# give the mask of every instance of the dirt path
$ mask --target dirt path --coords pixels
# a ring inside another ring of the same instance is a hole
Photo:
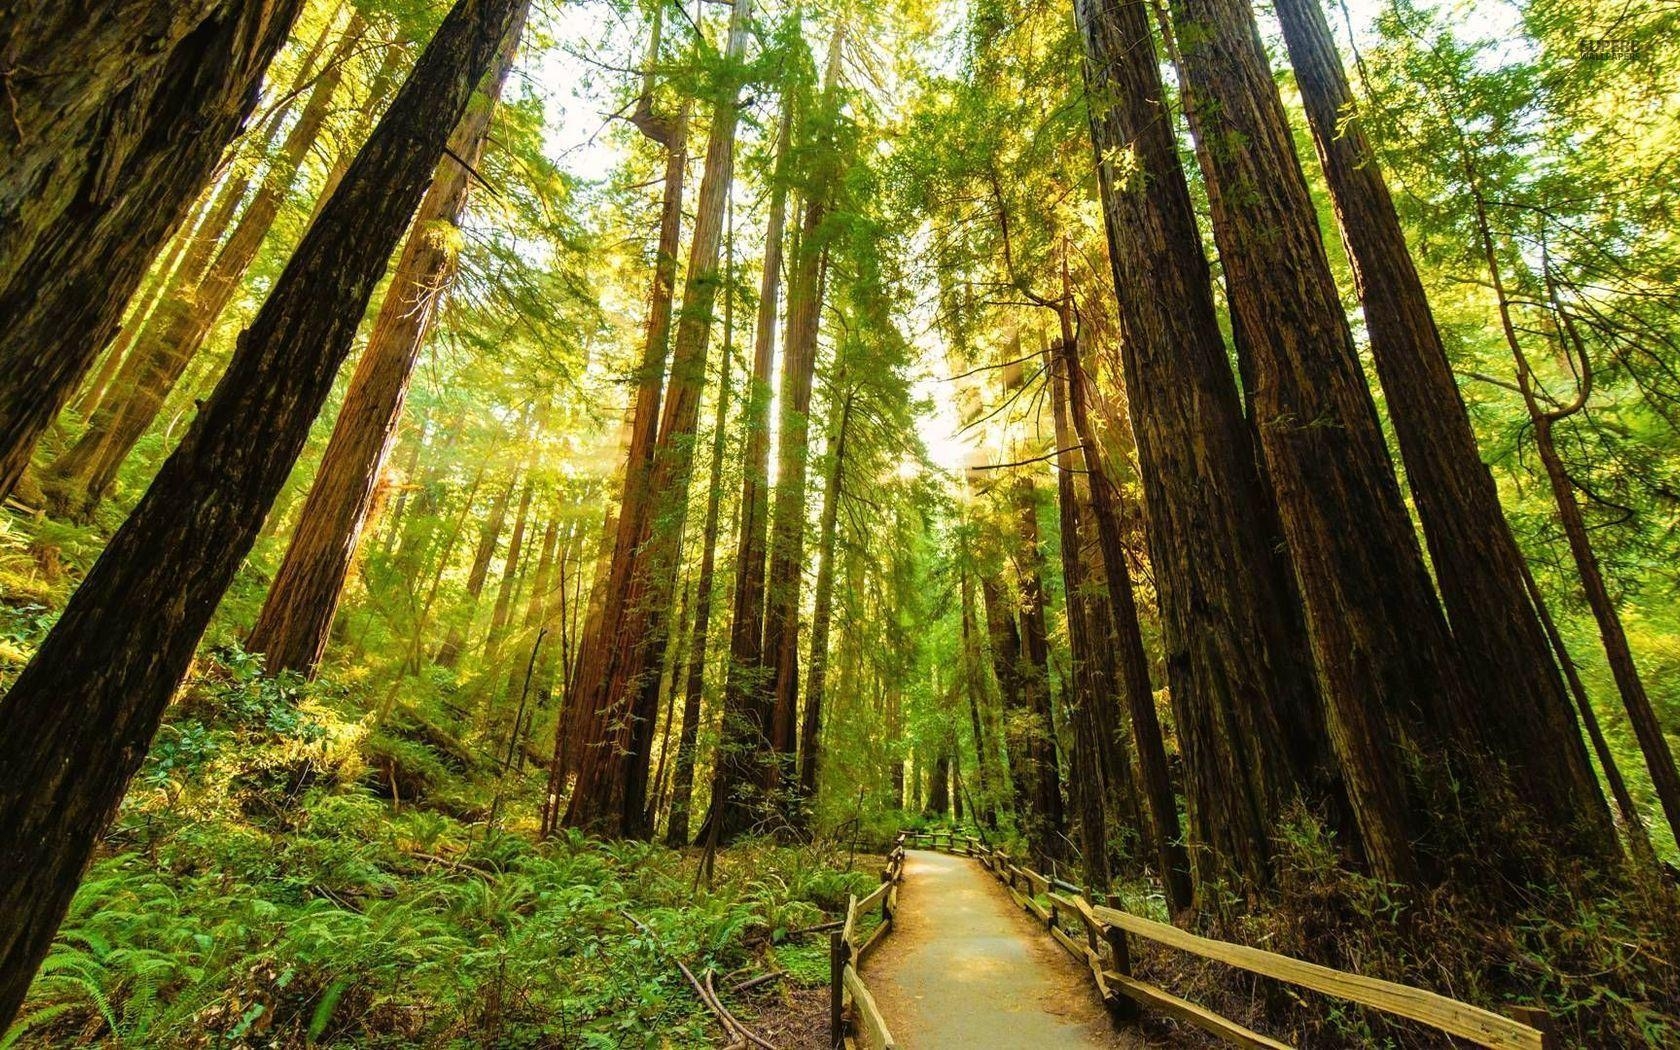
[[[904,881],[900,888],[897,926],[866,965],[863,974],[897,1042],[907,1050],[976,1050],[1138,1047],[1149,1045],[1132,1033],[1116,1033],[1083,969],[1076,965],[973,860],[933,852],[911,851],[907,856]]]

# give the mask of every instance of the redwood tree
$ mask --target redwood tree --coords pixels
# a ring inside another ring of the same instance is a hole
[[[312,674],[323,654],[346,576],[354,559],[381,472],[397,431],[412,371],[454,272],[453,231],[462,221],[471,184],[470,167],[476,169],[499,96],[511,68],[527,8],[523,5],[496,63],[450,140],[449,151],[421,204],[388,288],[283,560],[248,639],[248,649],[266,654],[268,671],[292,670]],[[485,573],[477,576],[481,590]]]
[[[23,0],[7,6],[0,46],[10,129],[19,137],[0,151],[0,316],[7,320],[0,328],[0,500],[11,493],[40,434],[63,407],[118,326],[123,310],[153,260],[213,173],[222,152],[250,114],[267,65],[285,41],[303,0],[135,0],[119,4],[72,4],[54,0]]]
[[[1600,852],[1614,842],[1608,813],[1539,619],[1525,589],[1523,557],[1506,525],[1494,480],[1479,456],[1477,442],[1380,166],[1376,163],[1319,0],[1278,0],[1276,7],[1363,308],[1372,351],[1452,633],[1463,651],[1475,655],[1464,662],[1481,698],[1473,714],[1484,723],[1484,737],[1516,777],[1524,796],[1555,829],[1580,831],[1579,846]]]
[[[600,675],[580,682],[581,743],[577,778],[565,823],[611,835],[645,833],[645,791],[657,704],[658,672],[663,663],[667,627],[663,612],[671,606],[680,546],[680,525],[693,465],[693,441],[705,378],[726,200],[733,180],[733,159],[751,0],[735,0],[731,14],[723,70],[713,96],[713,111],[685,282],[682,311],[673,341],[669,379],[646,487],[652,497],[637,508],[621,507],[620,529],[637,536],[636,555],[626,568],[628,586],[609,595],[603,621],[605,645]]]
[[[1077,0],[1076,15],[1084,38],[1092,136],[1119,308],[1122,358],[1145,498],[1151,560],[1159,593],[1166,669],[1184,765],[1191,851],[1200,890],[1229,870],[1253,884],[1269,881],[1273,828],[1294,800],[1333,801],[1336,791],[1288,566],[1277,550],[1270,499],[1259,471],[1215,310],[1212,284],[1176,143],[1144,0]]]
[[[520,0],[458,0],[242,338],[227,373],[183,440],[65,607],[62,615],[0,705],[0,837],[11,845],[0,853],[0,1026],[10,1023],[70,901],[84,867],[146,752],[173,691],[183,678],[213,610],[243,561],[326,399],[372,292],[443,154],[448,130],[456,126],[513,19]]]
[[[120,466],[163,409],[164,402],[203,347],[215,323],[234,298],[327,119],[345,71],[345,62],[367,27],[356,15],[311,87],[307,101],[258,187],[200,280],[163,302],[145,325],[114,383],[123,396],[109,395],[74,446],[52,463],[44,486],[56,507],[74,517],[84,517],[106,496]]]

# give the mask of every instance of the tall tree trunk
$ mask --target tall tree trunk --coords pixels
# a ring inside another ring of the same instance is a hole
[[[1268,502],[1219,328],[1210,277],[1178,152],[1143,0],[1076,0],[1075,9],[1085,42],[1089,93],[1102,102],[1091,111],[1092,134],[1119,306],[1122,355],[1145,496],[1150,553],[1159,593],[1168,682],[1184,764],[1190,840],[1199,893],[1229,873],[1252,885],[1269,882],[1273,830],[1288,806],[1304,793],[1313,800],[1335,794],[1322,744],[1324,732],[1285,560],[1277,553]],[[1137,161],[1122,170],[1121,157]]]
[[[1110,883],[1105,798],[1114,787],[1115,772],[1103,758],[1104,751],[1120,745],[1114,733],[1104,741],[1096,706],[1111,701],[1097,690],[1099,654],[1091,630],[1087,573],[1083,557],[1078,496],[1074,476],[1074,441],[1068,415],[1068,376],[1061,346],[1074,339],[1064,271],[1064,298],[1058,311],[1062,330],[1061,339],[1045,351],[1045,381],[1049,384],[1053,418],[1062,577],[1071,666],[1071,690],[1063,690],[1069,718],[1073,726],[1072,793],[1079,817],[1080,850],[1086,884],[1094,891],[1104,892]]]
[[[991,756],[981,714],[981,706],[985,693],[983,676],[979,662],[981,643],[975,631],[976,615],[973,572],[965,563],[961,578],[961,639],[964,668],[964,689],[968,696],[971,727],[976,756],[976,783],[979,794],[976,817],[988,828],[996,828],[996,813],[993,795],[994,773],[991,764]]]
[[[1024,732],[1029,720],[1025,707],[1020,670],[1022,655],[1020,636],[1012,604],[1008,603],[1001,582],[988,575],[982,575],[981,586],[986,618],[989,646],[1002,701],[1006,760],[1010,774],[1013,806],[1017,828],[1025,835],[1034,818],[1031,789],[1034,781],[1031,757]]]
[[[929,787],[925,812],[929,815],[944,818],[950,814],[951,801],[949,788],[951,765],[949,752],[941,749],[934,760],[929,777]]]
[[[90,6],[51,0],[24,0],[10,6],[0,36],[0,65],[8,70],[6,136],[19,139],[0,150],[0,316],[8,320],[0,330],[0,500],[11,493],[38,439],[116,332],[122,312],[157,254],[209,180],[222,152],[252,111],[268,63],[284,43],[303,0],[145,0]]]
[[[139,336],[115,382],[124,396],[110,398],[72,448],[53,462],[43,486],[58,512],[83,519],[103,500],[127,456],[157,418],[166,399],[203,346],[215,324],[235,296],[331,112],[331,103],[343,78],[345,62],[366,28],[357,14],[314,82],[307,101],[258,189],[200,282],[161,305]]]
[[[1615,847],[1609,813],[1523,579],[1523,558],[1505,522],[1493,478],[1480,458],[1476,440],[1383,175],[1374,158],[1319,0],[1279,0],[1276,7],[1363,307],[1375,361],[1451,629],[1463,652],[1476,654],[1465,662],[1481,697],[1472,714],[1483,722],[1483,737],[1513,773],[1522,794],[1553,830],[1576,832],[1574,847],[1599,854]]]
[[[1574,661],[1549,611],[1546,601],[1525,560],[1523,564],[1525,585],[1569,689],[1577,711],[1623,822],[1631,854],[1646,864],[1654,864],[1655,854],[1647,829],[1620,770],[1618,761],[1604,736],[1598,719]]]
[[[799,795],[803,802],[800,819],[804,821],[816,799],[821,767],[821,735],[828,654],[828,641],[833,609],[834,564],[839,506],[844,492],[845,460],[849,429],[856,392],[855,386],[847,391],[833,437],[818,540],[819,565],[815,589],[806,698],[800,737]]]
[[[1142,793],[1151,827],[1147,838],[1155,845],[1162,884],[1170,914],[1177,914],[1192,904],[1189,858],[1181,840],[1181,830],[1140,622],[1121,530],[1118,491],[1091,422],[1086,399],[1086,380],[1077,344],[1067,340],[1061,348],[1067,377],[1070,414],[1089,482],[1091,506],[1102,555],[1114,635],[1114,647],[1121,688],[1127,704],[1142,783]]]
[[[796,777],[793,766],[798,740],[798,632],[803,573],[810,410],[826,272],[824,225],[842,172],[834,150],[832,122],[838,119],[836,89],[846,29],[843,13],[831,38],[824,75],[823,96],[818,118],[822,122],[812,187],[808,192],[789,286],[787,334],[779,392],[777,467],[766,593],[764,651],[773,698],[769,739],[777,762],[765,767],[767,789],[784,794]]]
[[[754,792],[763,779],[761,763],[770,755],[768,698],[771,692],[765,681],[763,638],[765,580],[769,510],[769,414],[787,202],[787,167],[792,127],[792,101],[784,93],[778,127],[755,338],[754,366],[744,409],[743,475],[722,734],[715,758],[711,808],[706,823],[721,819],[720,840],[727,841],[747,829],[755,806],[741,795]]]
[[[730,376],[733,359],[733,283],[725,287],[724,331],[723,348],[715,412],[705,517],[702,535],[702,561],[696,582],[697,594],[684,687],[684,706],[673,780],[672,800],[667,826],[667,844],[677,849],[687,844],[700,715],[703,698],[723,486],[722,468],[727,448],[727,420],[732,393]],[[733,251],[733,228],[729,234]]]
[[[453,233],[464,216],[471,181],[467,166],[477,167],[495,107],[512,65],[526,13],[523,8],[491,72],[450,140],[450,151],[422,201],[364,351],[358,363],[295,531],[247,642],[248,649],[266,654],[269,671],[292,670],[312,675],[324,651],[344,582],[355,556],[378,481],[398,429],[411,374],[456,267]]]
[[[448,131],[457,124],[515,14],[519,0],[461,0],[449,14],[319,219],[303,240],[245,334],[223,381],[137,507],[112,539],[0,706],[0,839],[14,845],[0,853],[0,1025],[10,1024],[99,838],[144,755],[219,600],[245,557],[333,385],[373,291],[443,152]]]
[[[651,690],[644,678],[649,667],[656,673],[663,662],[667,632],[663,613],[669,606],[680,553],[681,524],[693,462],[692,434],[696,431],[717,287],[725,205],[733,180],[733,156],[751,0],[737,0],[732,8],[723,72],[716,90],[683,297],[684,306],[673,341],[669,381],[646,488],[653,496],[640,507],[639,519],[626,523],[631,507],[621,510],[620,533],[628,526],[639,539],[622,597],[609,596],[604,623],[610,643],[600,684],[579,697],[585,721],[576,782],[565,824],[610,835],[638,834],[645,811],[646,780],[657,700],[657,682]]]
[[[1048,636],[1042,574],[1044,561],[1039,539],[1036,488],[1031,478],[1023,475],[1015,482],[1013,495],[1019,528],[1016,552],[1022,652],[1019,671],[1026,722],[1025,744],[1032,774],[1033,819],[1027,831],[1039,860],[1047,862],[1064,856],[1065,819],[1057,752],[1048,653]]]
[[[1184,46],[1184,70],[1208,144],[1208,180],[1220,188],[1212,219],[1239,342],[1251,360],[1253,410],[1286,541],[1297,575],[1330,731],[1370,866],[1382,879],[1414,883],[1428,875],[1417,846],[1427,833],[1447,831],[1443,821],[1426,821],[1423,796],[1444,786],[1450,763],[1475,780],[1486,765],[1458,655],[1431,587],[1355,351],[1285,115],[1247,0],[1178,0],[1172,9]],[[1423,770],[1406,756],[1427,756]],[[1435,843],[1451,850],[1463,843]]]
[[[1594,375],[1590,354],[1547,274],[1547,294],[1557,338],[1579,380],[1573,400],[1559,405],[1543,404],[1528,356],[1519,337],[1475,162],[1461,132],[1461,158],[1475,210],[1480,247],[1495,295],[1501,330],[1514,361],[1518,387],[1534,428],[1534,437],[1585,598],[1597,624],[1605,654],[1672,835],[1680,842],[1680,771],[1651,704],[1614,601],[1611,597],[1568,471],[1556,447],[1555,425],[1584,409],[1593,391]]]
[[[594,720],[580,705],[596,702],[604,682],[615,621],[624,607],[641,541],[639,529],[653,495],[649,482],[658,432],[672,324],[674,287],[680,246],[684,185],[688,159],[688,104],[673,117],[658,114],[653,107],[653,71],[659,58],[662,18],[657,8],[651,29],[641,93],[632,117],[640,132],[663,149],[666,157],[658,238],[649,292],[649,303],[642,356],[634,376],[635,386],[628,418],[624,480],[616,518],[611,519],[602,542],[608,553],[590,610],[568,702],[573,708],[568,718],[573,734],[580,734],[564,752],[570,766],[576,762],[585,743],[581,736]]]

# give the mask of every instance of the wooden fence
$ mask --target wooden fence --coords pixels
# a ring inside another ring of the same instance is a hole
[[[975,858],[1004,885],[1019,905],[1045,924],[1047,932],[1071,955],[1088,966],[1097,990],[1117,1021],[1131,1019],[1141,1007],[1159,1010],[1241,1047],[1288,1050],[1287,1045],[1132,976],[1128,937],[1134,936],[1430,1026],[1473,1043],[1498,1050],[1553,1050],[1546,1011],[1516,1007],[1517,1020],[1422,989],[1348,973],[1256,948],[1206,938],[1108,906],[1090,903],[1075,885],[1016,864],[1009,855],[956,832],[909,832],[899,835],[900,851],[904,842]]]
[[[862,899],[851,894],[841,930],[831,933],[830,946],[831,975],[830,988],[830,1043],[837,1050],[852,1044],[872,1050],[897,1050],[897,1046],[879,1009],[858,972],[868,955],[892,929],[897,906],[897,889],[903,873],[905,833],[899,833],[881,876],[881,885]],[[859,941],[860,918],[879,907],[880,922],[867,937]]]

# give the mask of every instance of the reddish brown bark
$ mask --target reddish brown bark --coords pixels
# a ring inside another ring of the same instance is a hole
[[[684,307],[675,332],[667,390],[646,487],[653,498],[640,507],[622,506],[620,528],[638,536],[637,554],[626,566],[627,585],[617,593],[609,591],[603,622],[607,646],[602,674],[580,685],[582,747],[577,757],[578,775],[564,823],[608,835],[641,834],[658,687],[645,679],[651,667],[655,680],[663,661],[667,636],[664,611],[670,607],[680,552],[681,522],[693,465],[693,443],[705,377],[726,200],[733,178],[733,152],[738,119],[741,66],[745,53],[750,0],[736,0],[732,10],[725,56],[729,66],[717,86],[683,296]]]
[[[324,652],[344,582],[355,557],[379,477],[397,432],[412,371],[456,267],[451,232],[463,218],[471,184],[466,165],[477,166],[495,106],[512,65],[524,19],[523,10],[497,61],[449,143],[454,156],[445,159],[422,202],[341,409],[289,546],[246,644],[250,650],[266,654],[268,669],[313,673]],[[468,586],[475,600],[485,577],[476,559],[477,587]]]
[[[1273,830],[1287,808],[1304,794],[1315,801],[1335,794],[1323,752],[1324,732],[1285,562],[1276,551],[1272,517],[1217,320],[1211,282],[1174,136],[1143,0],[1078,0],[1075,9],[1085,41],[1093,139],[1119,305],[1126,388],[1144,488],[1148,541],[1161,607],[1165,664],[1185,771],[1190,841],[1199,894],[1229,872],[1254,885],[1269,881]],[[1132,157],[1136,164],[1122,170],[1120,158]]]
[[[25,0],[9,7],[0,32],[0,67],[5,68],[8,115],[0,149],[0,316],[8,320],[0,331],[0,499],[11,493],[39,436],[61,409],[115,332],[124,308],[152,261],[209,179],[222,152],[249,115],[267,65],[286,39],[302,0],[136,0],[91,6],[50,0]]]
[[[350,346],[368,299],[441,157],[448,129],[455,127],[514,15],[518,0],[459,0],[313,228],[309,231],[242,339],[226,376],[138,506],[112,539],[0,706],[8,732],[0,737],[0,838],[13,845],[0,853],[0,1024],[9,1024],[68,904],[88,858],[152,740],[167,702],[183,678],[213,611],[243,560],[300,452]]]
[[[761,765],[771,753],[769,743],[770,718],[763,648],[764,600],[769,512],[769,417],[787,201],[786,167],[792,128],[791,101],[784,96],[777,136],[755,338],[754,365],[744,408],[743,474],[730,634],[730,657],[726,675],[722,738],[716,752],[711,808],[706,823],[721,819],[720,840],[725,842],[747,829],[757,804],[751,799],[765,776]]]
[[[1285,537],[1296,570],[1330,733],[1373,871],[1392,882],[1416,882],[1427,874],[1417,846],[1427,831],[1446,829],[1424,819],[1423,795],[1440,790],[1449,776],[1443,762],[1463,760],[1462,774],[1479,775],[1482,754],[1458,655],[1427,575],[1342,309],[1285,114],[1246,0],[1182,0],[1174,6],[1174,22],[1187,40],[1181,52],[1208,147],[1208,180],[1220,187],[1212,218],[1239,344],[1251,362],[1253,410]],[[1422,770],[1407,756],[1429,756]]]
[[[1524,797],[1551,828],[1579,833],[1567,845],[1599,854],[1614,845],[1608,812],[1540,624],[1525,589],[1523,557],[1505,522],[1494,481],[1480,458],[1475,437],[1383,175],[1371,152],[1320,0],[1279,0],[1276,7],[1363,307],[1371,348],[1452,633],[1464,652],[1474,655],[1464,662],[1481,698],[1472,711],[1490,748],[1510,769]]]
[[[343,78],[344,63],[366,26],[357,15],[310,89],[308,100],[287,134],[281,150],[201,280],[161,304],[138,337],[115,382],[123,396],[109,398],[74,446],[52,464],[43,487],[58,512],[84,519],[107,494],[121,465],[161,412],[166,399],[203,346],[215,324],[237,292],[331,110],[332,100]]]
[[[1103,559],[1119,682],[1129,711],[1143,798],[1151,827],[1146,839],[1155,845],[1163,888],[1170,912],[1175,915],[1192,904],[1189,858],[1180,839],[1181,832],[1143,636],[1121,529],[1118,491],[1091,422],[1086,399],[1086,377],[1076,342],[1063,343],[1063,360],[1068,378],[1070,414],[1089,484],[1092,513]]]
[[[769,739],[777,762],[764,768],[766,789],[775,794],[797,781],[794,765],[798,740],[799,614],[803,575],[810,409],[826,274],[824,227],[842,171],[833,150],[832,122],[838,118],[835,93],[846,28],[842,21],[831,38],[825,70],[817,149],[789,285],[787,333],[779,392],[777,466],[766,591],[764,654],[773,695]]]

